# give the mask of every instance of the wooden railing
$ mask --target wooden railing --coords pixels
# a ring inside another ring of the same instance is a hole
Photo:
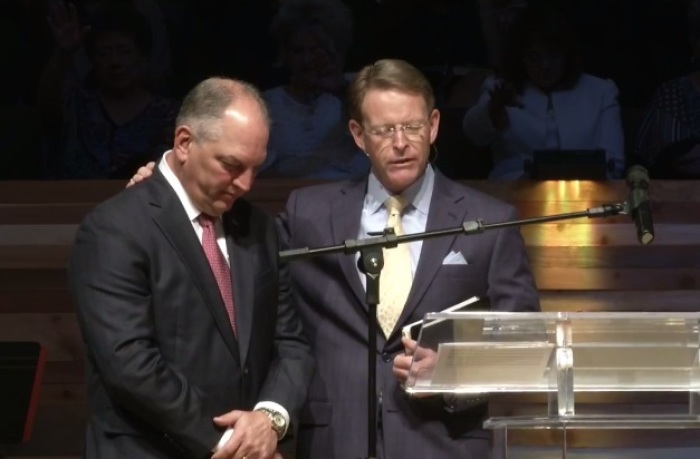
[[[81,454],[86,413],[83,371],[83,347],[66,285],[66,264],[77,225],[92,207],[122,189],[123,182],[0,182],[0,340],[40,341],[49,352],[40,405],[31,442],[11,450],[10,457],[76,457]],[[634,226],[629,217],[619,216],[607,219],[579,219],[526,227],[522,229],[545,311],[700,311],[700,181],[653,182],[651,191],[657,239],[649,246],[638,245]],[[620,202],[628,195],[624,182],[497,182],[475,181],[467,184],[517,205],[522,218],[582,210],[605,203]],[[691,431],[638,432],[599,431],[568,431],[568,445],[580,447],[655,446],[700,445],[700,432]],[[592,394],[583,398],[583,410],[606,409],[616,411],[657,412],[682,409],[687,399],[677,394],[644,394],[630,395]],[[290,190],[309,182],[259,180],[249,198],[272,213],[280,212]],[[496,397],[491,406],[494,414],[543,412],[545,399],[539,395],[513,396]],[[547,431],[523,432],[511,437],[512,442],[524,445],[548,445],[557,443],[560,433]]]

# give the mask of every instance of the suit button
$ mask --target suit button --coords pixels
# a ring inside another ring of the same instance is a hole
[[[384,362],[388,363],[393,361],[392,355],[391,354],[387,352],[383,352],[382,354],[382,358]]]
[[[243,374],[246,375],[248,375],[249,372],[248,367],[245,367],[243,370]]]

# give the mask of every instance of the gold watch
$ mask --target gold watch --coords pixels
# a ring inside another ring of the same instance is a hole
[[[255,410],[265,414],[268,418],[270,420],[271,428],[276,432],[278,440],[281,440],[286,432],[287,426],[287,422],[284,416],[280,412],[264,407],[260,407]]]

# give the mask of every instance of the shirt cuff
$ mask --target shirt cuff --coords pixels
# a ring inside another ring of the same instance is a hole
[[[280,413],[285,420],[285,428],[283,433],[280,437],[281,440],[286,434],[290,424],[290,419],[288,411],[284,407],[279,404],[275,402],[269,401],[261,401],[255,405],[254,410],[261,408],[268,409]]]
[[[218,452],[230,439],[233,434],[233,428],[228,428],[223,434],[219,441],[212,451],[214,453]]]

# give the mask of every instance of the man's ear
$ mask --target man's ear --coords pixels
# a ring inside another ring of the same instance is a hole
[[[437,109],[433,109],[429,117],[430,133],[430,143],[433,144],[437,138],[439,128],[440,118],[440,113]]]
[[[360,123],[359,123],[353,119],[349,119],[348,126],[350,131],[357,146],[363,151],[365,151],[365,144],[363,134],[363,128]]]
[[[192,142],[194,142],[194,138],[191,127],[185,125],[181,125],[176,128],[174,138],[173,151],[175,158],[179,163],[184,163],[187,159]]]

